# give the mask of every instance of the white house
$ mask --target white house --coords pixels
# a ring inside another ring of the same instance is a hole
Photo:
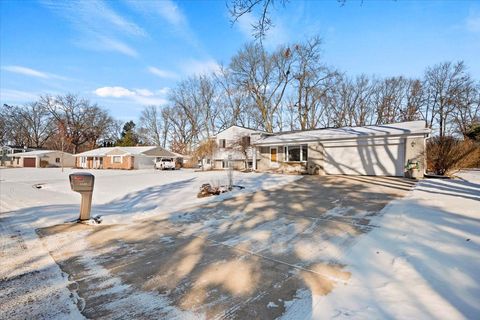
[[[37,150],[33,151],[19,153],[15,153],[12,157],[12,166],[17,167],[32,167],[36,168],[55,167],[73,167],[75,163],[75,159],[72,154],[65,152],[53,150]]]
[[[256,158],[254,153],[254,149],[251,144],[258,140],[263,131],[256,130],[234,125],[216,134],[214,137],[217,146],[211,158],[206,160],[206,164],[216,169],[223,169],[228,167],[229,165],[236,169],[245,169],[246,164],[250,168],[254,167],[253,163]]]
[[[259,152],[259,161],[254,161],[255,168],[259,171],[298,172],[313,174],[378,175],[383,176],[404,176],[419,177],[423,176],[425,165],[425,142],[430,133],[430,129],[425,128],[425,121],[411,121],[401,123],[371,126],[334,128],[266,134],[252,143]]]
[[[26,147],[7,145],[5,145],[1,147],[0,164],[2,166],[14,166],[14,162],[16,165],[17,159],[14,159],[14,155],[20,153],[22,153],[30,151],[34,151],[35,149],[30,148]]]

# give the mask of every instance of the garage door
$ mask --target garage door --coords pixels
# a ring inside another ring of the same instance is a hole
[[[23,157],[23,166],[26,167],[36,167],[36,158],[29,158],[25,157],[24,159]]]
[[[403,143],[397,144],[370,145],[342,146],[325,146],[325,172],[328,174],[367,175],[394,176],[404,176],[404,152],[405,148]]]

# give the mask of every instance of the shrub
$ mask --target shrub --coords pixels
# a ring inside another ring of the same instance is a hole
[[[40,163],[40,167],[42,168],[46,168],[49,164],[49,162],[45,160],[41,160]]]
[[[471,140],[463,140],[450,136],[444,136],[442,137],[434,137],[427,141],[427,167],[428,171],[440,175],[449,175],[452,171],[464,168],[480,167],[480,144]]]

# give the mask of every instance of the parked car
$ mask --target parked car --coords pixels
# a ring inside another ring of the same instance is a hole
[[[176,164],[174,159],[172,158],[159,158],[161,159],[157,159],[155,163],[155,169],[164,170],[175,170],[176,168]]]

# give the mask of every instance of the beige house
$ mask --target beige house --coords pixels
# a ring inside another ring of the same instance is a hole
[[[430,129],[425,128],[425,121],[411,121],[401,123],[373,126],[334,128],[269,134],[265,134],[259,139],[253,143],[257,151],[252,154],[259,158],[253,161],[256,170],[261,171],[292,172],[324,175],[333,174],[359,175],[400,176],[423,177],[425,165],[425,142],[430,133]]]
[[[75,163],[75,159],[73,155],[69,153],[60,151],[52,150],[36,150],[32,151],[13,154],[11,164],[14,167],[31,167],[35,168],[56,167],[73,167]]]
[[[75,155],[76,159],[75,167],[90,169],[122,169],[126,170],[137,169],[148,169],[153,168],[156,161],[162,158],[169,158],[176,159],[177,155],[159,146],[140,146],[138,147],[107,147],[91,150],[81,153]]]

